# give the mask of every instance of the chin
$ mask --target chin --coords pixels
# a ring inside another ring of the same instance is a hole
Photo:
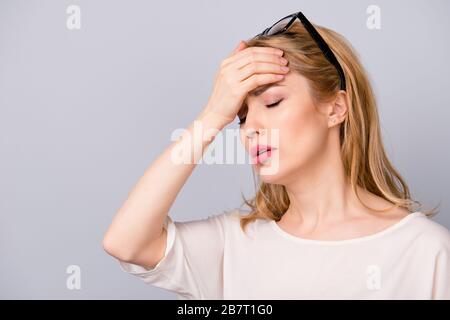
[[[280,181],[283,180],[282,178],[284,175],[282,171],[278,161],[274,161],[269,163],[256,165],[256,170],[259,176],[260,180],[266,183],[275,184],[280,184]]]
[[[257,165],[255,169],[259,176],[259,180],[266,183],[283,185],[287,185],[291,183],[293,178],[297,176],[300,169],[303,165],[302,159],[300,159],[294,163],[290,161],[286,163],[278,160],[280,159],[274,159],[273,163],[269,163],[261,165]]]

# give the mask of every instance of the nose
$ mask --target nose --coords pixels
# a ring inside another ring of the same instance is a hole
[[[261,129],[262,127],[261,118],[262,114],[258,114],[257,110],[248,105],[245,124],[244,133],[247,139],[250,141],[254,138],[259,138],[263,130]]]
[[[252,128],[249,128],[245,130],[245,136],[251,140],[255,135],[257,132],[259,136],[259,131]]]
[[[268,138],[269,138],[267,134],[267,129],[262,128],[256,129],[252,128],[248,128],[244,130],[244,134],[249,145],[252,145],[260,143],[266,143]]]

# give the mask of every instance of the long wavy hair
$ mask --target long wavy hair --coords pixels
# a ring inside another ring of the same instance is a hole
[[[411,213],[419,210],[429,217],[437,213],[436,209],[439,205],[429,210],[422,210],[422,204],[418,201],[412,200],[409,189],[404,180],[388,159],[381,138],[379,120],[375,98],[366,72],[350,43],[341,35],[334,31],[314,24],[314,26],[330,47],[344,70],[346,85],[348,112],[344,122],[340,124],[340,140],[341,152],[345,173],[351,184],[352,189],[365,207],[373,211],[384,212],[396,207],[401,207],[406,209]],[[320,49],[301,23],[295,22],[286,33],[270,36],[263,36],[245,41],[248,47],[262,46],[279,48],[284,51],[284,56],[289,62],[290,72],[297,72],[307,79],[314,104],[330,101],[334,98],[340,89],[340,81],[338,73],[334,67],[325,57]],[[241,192],[244,203],[251,208],[249,214],[241,216],[240,225],[244,231],[247,224],[259,218],[279,221],[290,205],[290,200],[284,185],[261,182],[253,170],[256,195],[248,201]],[[392,203],[390,208],[379,210],[369,207],[362,201],[358,192],[358,186]]]

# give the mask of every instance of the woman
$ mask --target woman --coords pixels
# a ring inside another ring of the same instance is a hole
[[[118,259],[123,270],[140,277],[147,283],[177,293],[180,299],[450,299],[450,232],[429,218],[435,211],[419,211],[404,181],[388,160],[381,141],[379,123],[374,96],[366,74],[350,45],[342,36],[327,28],[312,25],[299,11],[282,19],[247,42],[243,42],[221,63],[212,93],[205,108],[196,120],[209,135],[193,139],[194,122],[179,141],[175,142],[152,163],[118,212],[104,238],[103,245],[107,252]],[[175,222],[167,215],[178,193],[192,172],[203,151],[219,131],[234,120],[239,117],[242,142],[254,161],[252,166],[260,179],[257,194],[248,204],[252,211],[247,215],[238,209],[187,222]],[[180,164],[173,159],[180,151],[191,160]]]

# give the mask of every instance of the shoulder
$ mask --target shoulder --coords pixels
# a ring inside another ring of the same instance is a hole
[[[420,212],[412,213],[412,214],[417,216],[410,222],[410,227],[414,230],[416,235],[421,241],[421,242],[425,242],[431,246],[437,249],[444,249],[450,251],[450,231],[446,227],[439,223],[435,221],[431,218]]]
[[[239,208],[231,208],[233,209],[229,209],[221,210],[223,211],[216,213],[212,214],[207,218],[212,218],[221,220],[226,221],[235,221],[233,222],[240,220],[240,218],[246,215],[247,213],[243,210]]]
[[[250,214],[250,212],[242,209],[240,208],[232,208],[234,209],[225,210],[218,214],[215,214],[211,216],[217,218],[218,218],[229,223],[234,223],[232,224],[240,223],[241,219]],[[253,222],[252,224],[264,223],[270,221],[269,219],[261,218],[256,218],[256,219],[251,222]]]
[[[197,219],[182,221],[178,220],[174,220],[169,216],[167,216],[165,223],[166,228],[175,228],[180,231],[189,230],[193,232],[198,232],[202,229],[204,230],[209,229],[213,232],[221,231],[232,228],[240,224],[240,218],[245,214],[242,210],[236,208],[232,209],[228,209],[211,213],[207,216],[202,217]]]
[[[234,209],[230,209],[222,210],[221,212],[210,215],[207,219],[211,219],[217,221],[225,226],[230,227],[234,225],[239,224],[241,219],[245,214],[245,212],[238,208],[232,208]]]
[[[211,215],[207,218],[213,220],[220,224],[224,229],[236,234],[240,234],[245,233],[241,226],[241,219],[250,214],[251,213],[241,208],[232,208],[234,209],[223,210],[222,212]],[[261,228],[264,225],[272,220],[262,218],[258,218],[251,221],[247,225],[245,229],[247,234],[255,232]]]
[[[175,225],[182,228],[190,228],[194,226],[212,226],[217,228],[226,229],[235,224],[239,222],[241,214],[241,211],[238,209],[226,209],[228,210],[223,210],[219,212],[210,213],[209,215],[198,219],[187,221],[175,221]]]

